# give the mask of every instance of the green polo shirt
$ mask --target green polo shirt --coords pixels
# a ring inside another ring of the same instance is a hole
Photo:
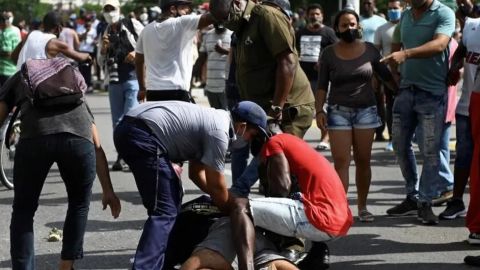
[[[405,49],[418,47],[432,40],[436,34],[442,34],[451,37],[455,30],[455,16],[452,10],[437,0],[434,0],[430,7],[418,20],[414,20],[411,9],[404,11],[400,24],[400,39]],[[402,79],[400,87],[416,86],[423,90],[439,95],[445,93],[447,86],[448,59],[449,51],[449,47],[442,52],[427,58],[408,58],[401,66]]]
[[[0,53],[5,53],[5,52],[9,53],[13,52],[16,47],[20,41],[20,37],[16,31],[12,27],[8,27],[1,31],[0,29]],[[0,75],[7,76],[12,76],[16,71],[16,64],[8,57],[0,55]]]
[[[242,99],[256,102],[266,110],[269,109],[275,92],[276,58],[279,54],[285,51],[289,51],[293,52],[298,63],[298,54],[295,48],[295,38],[294,31],[289,22],[287,17],[279,10],[270,6],[256,4],[249,0],[243,16],[244,21],[241,29],[237,34],[238,40],[236,50],[237,71],[236,72],[240,95]],[[315,101],[311,90],[309,81],[304,72],[298,64],[294,78],[294,83],[286,102],[293,106],[297,105],[311,103]]]

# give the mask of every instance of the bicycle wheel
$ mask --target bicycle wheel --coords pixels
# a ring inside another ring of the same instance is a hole
[[[13,189],[14,185],[13,173],[14,161],[16,147],[19,141],[20,137],[20,120],[17,119],[13,124],[11,133],[9,137],[10,138],[6,138],[6,132],[8,124],[10,119],[8,119],[2,128],[2,139],[0,149],[0,179],[3,185],[9,189]],[[5,141],[6,139],[10,140],[10,149],[6,148]]]

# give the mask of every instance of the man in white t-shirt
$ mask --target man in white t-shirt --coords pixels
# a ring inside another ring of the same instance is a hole
[[[135,61],[137,76],[140,88],[138,95],[139,100],[157,101],[162,100],[176,100],[191,101],[189,93],[190,83],[192,74],[193,60],[192,56],[195,36],[198,29],[201,29],[214,22],[209,13],[201,15],[190,15],[192,2],[191,0],[161,0],[161,5],[162,13],[160,19],[146,26],[140,35],[137,44]]]

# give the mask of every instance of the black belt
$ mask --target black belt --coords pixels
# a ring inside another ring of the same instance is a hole
[[[189,91],[181,90],[147,90],[146,93],[146,97],[147,101],[164,101],[175,100],[193,103],[195,103],[194,98],[190,95]]]

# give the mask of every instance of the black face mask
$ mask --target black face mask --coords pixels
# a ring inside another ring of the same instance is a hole
[[[222,25],[214,24],[214,28],[216,33],[219,34],[221,34],[225,32],[226,30],[226,28]]]
[[[359,30],[357,29],[349,29],[343,32],[336,32],[336,36],[341,39],[347,43],[351,43],[355,41],[355,39],[359,38],[360,36]]]

